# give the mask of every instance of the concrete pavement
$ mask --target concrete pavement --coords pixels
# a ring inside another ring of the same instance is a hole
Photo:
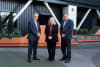
[[[38,57],[42,60],[38,61],[34,61],[33,63],[29,64],[27,62],[27,48],[21,48],[23,47],[17,48],[19,47],[13,48],[0,48],[0,67],[100,67],[100,45],[87,45],[89,46],[85,45],[86,46],[80,45],[82,46],[73,46],[72,49],[72,62],[67,64],[66,64],[63,62],[58,61],[58,59],[62,57],[61,53],[60,48],[57,48],[56,53],[56,58],[54,62],[51,62],[47,61],[48,55],[47,49],[45,48],[38,48]]]

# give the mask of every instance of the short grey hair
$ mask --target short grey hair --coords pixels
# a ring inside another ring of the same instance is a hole
[[[64,13],[63,15],[68,15],[68,13]]]
[[[40,15],[36,12],[32,15],[35,16],[33,15],[38,15],[38,16]]]

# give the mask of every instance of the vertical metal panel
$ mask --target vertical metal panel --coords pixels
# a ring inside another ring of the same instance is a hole
[[[34,3],[30,5],[19,18],[17,21],[17,25],[18,29],[20,29],[23,35],[27,33],[28,31],[28,22],[33,19],[32,18],[33,13],[37,11],[39,14],[46,15],[50,15],[49,11],[47,9],[43,4],[35,3],[34,5]],[[23,6],[24,6],[26,2],[22,1],[14,0],[0,0],[0,11],[5,11],[18,13]],[[57,7],[53,6],[52,8],[53,8],[57,16],[59,16],[60,13],[59,12],[60,9]],[[58,9],[59,9],[59,10],[58,11]]]
[[[0,10],[1,8],[1,1],[0,3]]]

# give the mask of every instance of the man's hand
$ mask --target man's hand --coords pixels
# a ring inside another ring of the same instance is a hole
[[[39,38],[41,34],[39,33],[37,35]]]
[[[48,39],[51,40],[52,38],[52,36],[49,36]]]
[[[62,38],[65,38],[65,34],[62,34]]]

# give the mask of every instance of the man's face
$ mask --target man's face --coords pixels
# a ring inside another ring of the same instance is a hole
[[[66,14],[64,14],[64,20],[67,20],[68,19],[68,15]]]
[[[38,19],[38,15],[36,13],[33,17],[34,21],[37,21]]]

